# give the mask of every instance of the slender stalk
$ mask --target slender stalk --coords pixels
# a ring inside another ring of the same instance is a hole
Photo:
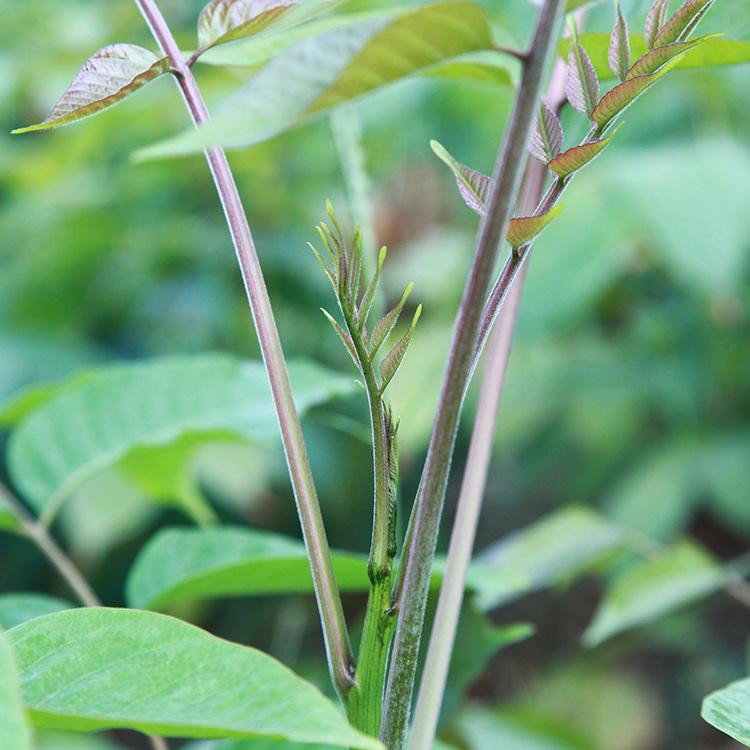
[[[101,607],[102,603],[86,579],[70,557],[60,547],[50,534],[46,525],[32,517],[20,501],[5,487],[0,484],[0,503],[8,507],[19,522],[22,533],[37,547],[56,570],[82,605],[86,607]],[[167,742],[161,737],[153,735],[146,735],[153,750],[170,750]]]
[[[342,699],[353,685],[353,659],[339,591],[336,582],[319,504],[299,419],[293,399],[280,339],[253,240],[236,184],[223,149],[216,147],[205,150],[205,154],[219,195],[235,248],[269,380],[279,423],[284,449],[311,568],[332,681]],[[198,126],[209,121],[209,115],[196,81],[188,65],[181,55],[172,33],[154,0],[135,0],[163,53],[169,57],[177,82],[194,123]]]
[[[500,242],[518,191],[530,131],[540,94],[542,78],[555,43],[564,3],[560,0],[546,0],[540,14],[529,51],[523,67],[522,77],[510,121],[494,172],[495,182],[479,232],[473,261],[460,306],[422,479],[410,522],[410,531],[399,576],[399,616],[395,636],[380,736],[390,750],[402,748],[406,735],[432,564],[460,412],[477,342],[481,316]]]

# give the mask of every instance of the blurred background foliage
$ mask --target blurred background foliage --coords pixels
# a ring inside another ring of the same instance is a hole
[[[587,505],[664,543],[690,535],[723,561],[746,552],[750,538],[750,104],[747,67],[674,73],[633,107],[614,145],[576,180],[565,199],[566,211],[545,234],[531,258],[477,549],[569,503]],[[257,358],[255,337],[226,231],[206,166],[200,157],[133,165],[131,152],[183,128],[187,117],[173,83],[164,77],[122,105],[76,127],[24,138],[0,137],[0,398],[91,364],[215,349]],[[744,673],[750,610],[722,594],[591,650],[579,645],[604,586],[586,576],[564,592],[534,594],[493,613],[495,622],[533,621],[537,634],[472,672],[468,694],[486,707],[461,713],[445,736],[471,748],[632,750],[735,747],[699,720],[700,697]],[[362,123],[377,243],[390,246],[385,285],[394,299],[408,280],[417,284],[412,303],[426,306],[415,342],[392,392],[401,418],[403,499],[411,503],[425,449],[453,320],[477,222],[456,194],[453,179],[429,151],[434,137],[464,162],[489,172],[511,101],[510,89],[466,82],[414,79],[376,94],[353,107]],[[350,373],[350,363],[317,308],[331,303],[325,281],[305,247],[329,195],[343,215],[349,202],[329,119],[324,118],[230,156],[248,211],[286,351]],[[0,134],[42,117],[89,53],[116,40],[154,47],[133,3],[107,0],[0,0]],[[123,603],[123,579],[137,551],[159,525],[190,523],[176,511],[150,501],[117,475],[101,474],[67,503],[56,528],[108,604]],[[305,427],[331,541],[338,548],[365,552],[370,538],[370,467],[364,399],[357,394],[309,414]],[[216,444],[200,454],[200,479],[222,518],[297,536],[298,528],[281,452]],[[319,630],[311,597],[237,599],[183,609],[180,614],[224,636],[261,647],[325,685]],[[20,540],[4,535],[0,544],[0,591],[38,590],[68,596],[34,549]],[[483,0],[503,40],[523,46],[535,13],[524,0]],[[721,0],[701,28],[750,40],[748,0]],[[188,49],[201,0],[162,0],[163,10]],[[210,103],[248,77],[247,70],[198,70]],[[446,517],[450,519],[471,424],[471,398],[460,436]],[[607,4],[588,13],[587,30],[610,30],[612,9]],[[627,17],[643,20],[647,2],[623,0]],[[346,607],[355,620],[363,600],[350,595]],[[563,122],[571,135],[583,126],[567,112]],[[362,9],[396,3],[360,0],[349,7]]]

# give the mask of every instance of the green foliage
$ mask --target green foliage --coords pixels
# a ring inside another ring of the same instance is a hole
[[[549,169],[559,177],[564,178],[571,175],[585,166],[603,151],[610,143],[614,135],[613,134],[605,138],[593,140],[585,142],[578,146],[572,147],[561,153],[549,163]]]
[[[703,702],[702,715],[707,722],[744,745],[750,747],[750,679],[743,679],[735,682],[707,696]]]
[[[59,598],[32,592],[25,592],[21,593],[12,593],[0,594],[0,628],[7,630],[34,618],[73,607],[70,603]]]
[[[4,746],[10,750],[32,750],[32,740],[21,699],[17,669],[11,646],[5,633],[0,628],[0,727],[2,731],[2,739]]]
[[[224,641],[181,621],[153,613],[100,608],[70,610],[42,617],[13,629],[8,635],[17,653],[23,698],[35,726],[65,730],[92,731],[113,727],[126,727],[178,737],[265,737],[377,750],[379,743],[352,730],[335,707],[314,688],[268,656],[256,650]]]

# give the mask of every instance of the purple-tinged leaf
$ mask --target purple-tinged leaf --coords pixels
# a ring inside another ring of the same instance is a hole
[[[574,29],[570,47],[566,85],[566,94],[569,101],[574,108],[586,116],[590,117],[599,98],[599,82],[595,71],[587,52],[580,43]]]
[[[370,359],[374,358],[377,352],[393,329],[397,322],[401,312],[413,288],[413,283],[409,283],[406,288],[398,304],[387,313],[376,325],[373,331],[368,352]]]
[[[506,234],[506,238],[510,245],[515,248],[525,245],[535,238],[551,221],[561,213],[563,209],[563,205],[556,205],[547,212],[543,214],[525,217],[516,217],[510,220]]]
[[[644,31],[644,38],[649,49],[653,48],[656,37],[665,23],[669,0],[654,0],[646,19]]]
[[[656,72],[649,75],[630,78],[615,87],[604,95],[592,114],[592,119],[599,127],[600,131],[604,130],[642,94],[679,62],[679,56],[673,58],[659,68]]]
[[[455,177],[459,191],[468,207],[481,215],[485,215],[485,206],[490,194],[493,183],[493,179],[459,162],[437,141],[433,140],[429,143],[433,151],[451,170]]]
[[[689,35],[712,4],[714,0],[688,0],[675,11],[656,36],[653,43],[655,47],[662,46],[676,42],[682,41]]]
[[[654,73],[671,60],[691,50],[706,41],[721,36],[720,35],[709,35],[686,41],[655,48],[649,51],[635,62],[626,75],[626,80],[640,76],[650,75]]]
[[[101,49],[88,59],[65,92],[42,122],[13,130],[14,134],[50,129],[83,119],[117,103],[155,78],[169,70],[168,58],[159,58],[147,49],[131,44],[114,44]]]
[[[614,132],[613,134],[603,139],[586,142],[578,146],[569,149],[563,152],[550,162],[548,166],[553,173],[562,178],[569,176],[590,162],[607,146],[614,136]]]
[[[536,124],[531,136],[529,146],[529,151],[535,158],[544,163],[548,162],[559,154],[563,143],[563,132],[561,124],[557,116],[545,103],[541,102]]]
[[[408,330],[386,356],[382,361],[380,369],[382,379],[380,389],[380,394],[382,395],[398,370],[408,349],[414,331],[422,311],[422,306],[418,305]]]
[[[619,0],[616,1],[616,16],[614,25],[610,40],[608,59],[609,66],[612,71],[621,81],[625,79],[627,73],[630,66],[630,48],[628,28],[627,23],[622,13]]]

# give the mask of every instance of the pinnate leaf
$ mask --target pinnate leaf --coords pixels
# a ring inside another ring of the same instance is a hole
[[[654,1],[647,15],[644,30],[644,36],[648,50],[653,48],[656,37],[665,23],[669,0],[654,0]]]
[[[569,149],[563,152],[550,162],[548,166],[558,177],[566,177],[580,169],[592,160],[607,146],[614,136],[614,134],[602,139],[586,142],[580,145]]]
[[[675,11],[656,36],[653,43],[655,47],[661,46],[684,40],[713,3],[713,0],[688,0]]]
[[[43,122],[11,131],[16,134],[53,128],[81,120],[117,103],[149,82],[169,70],[168,58],[159,58],[147,49],[131,44],[114,44],[100,50],[87,60],[71,84]]]
[[[588,54],[575,35],[570,46],[566,84],[566,96],[573,107],[583,114],[590,117],[599,98],[599,82],[595,71]]]
[[[10,642],[4,631],[0,628],[0,736],[3,748],[10,750],[32,750],[32,738],[21,699],[18,671]]]
[[[636,61],[627,73],[626,79],[649,75],[656,72],[665,64],[711,39],[716,39],[720,35],[709,35],[687,41],[676,43],[655,48],[649,51]]]
[[[385,357],[381,364],[380,370],[382,380],[380,390],[381,394],[384,392],[388,385],[395,375],[399,368],[407,351],[417,323],[421,315],[422,307],[420,304],[416,310],[408,330]]]
[[[528,243],[532,240],[557,216],[563,211],[563,205],[556,205],[544,214],[526,217],[516,217],[510,220],[506,235],[506,239],[512,247],[520,247]]]
[[[227,642],[177,619],[150,612],[87,607],[48,615],[13,628],[8,634],[18,659],[23,699],[33,723],[46,728],[86,732],[119,727],[177,737],[263,737],[375,750],[381,747],[377,741],[352,729],[332,702],[277,661],[255,649]]]
[[[387,313],[376,325],[373,330],[369,346],[369,356],[373,358],[395,326],[406,301],[413,290],[413,283],[410,283],[406,288],[398,304]]]
[[[610,41],[608,58],[609,66],[613,73],[622,80],[624,80],[630,66],[630,48],[627,22],[623,16],[619,0],[616,1],[616,17]]]
[[[750,677],[732,683],[725,687],[707,696],[703,702],[701,715],[708,723],[744,745],[750,747]]]
[[[493,183],[491,178],[457,161],[439,142],[432,140],[430,144],[433,151],[452,171],[456,180],[459,191],[467,206],[479,214],[484,216],[486,203],[489,198]]]
[[[564,136],[562,126],[558,117],[545,103],[541,101],[539,111],[534,128],[531,135],[529,146],[530,153],[540,161],[547,163],[560,153],[563,143]]]

